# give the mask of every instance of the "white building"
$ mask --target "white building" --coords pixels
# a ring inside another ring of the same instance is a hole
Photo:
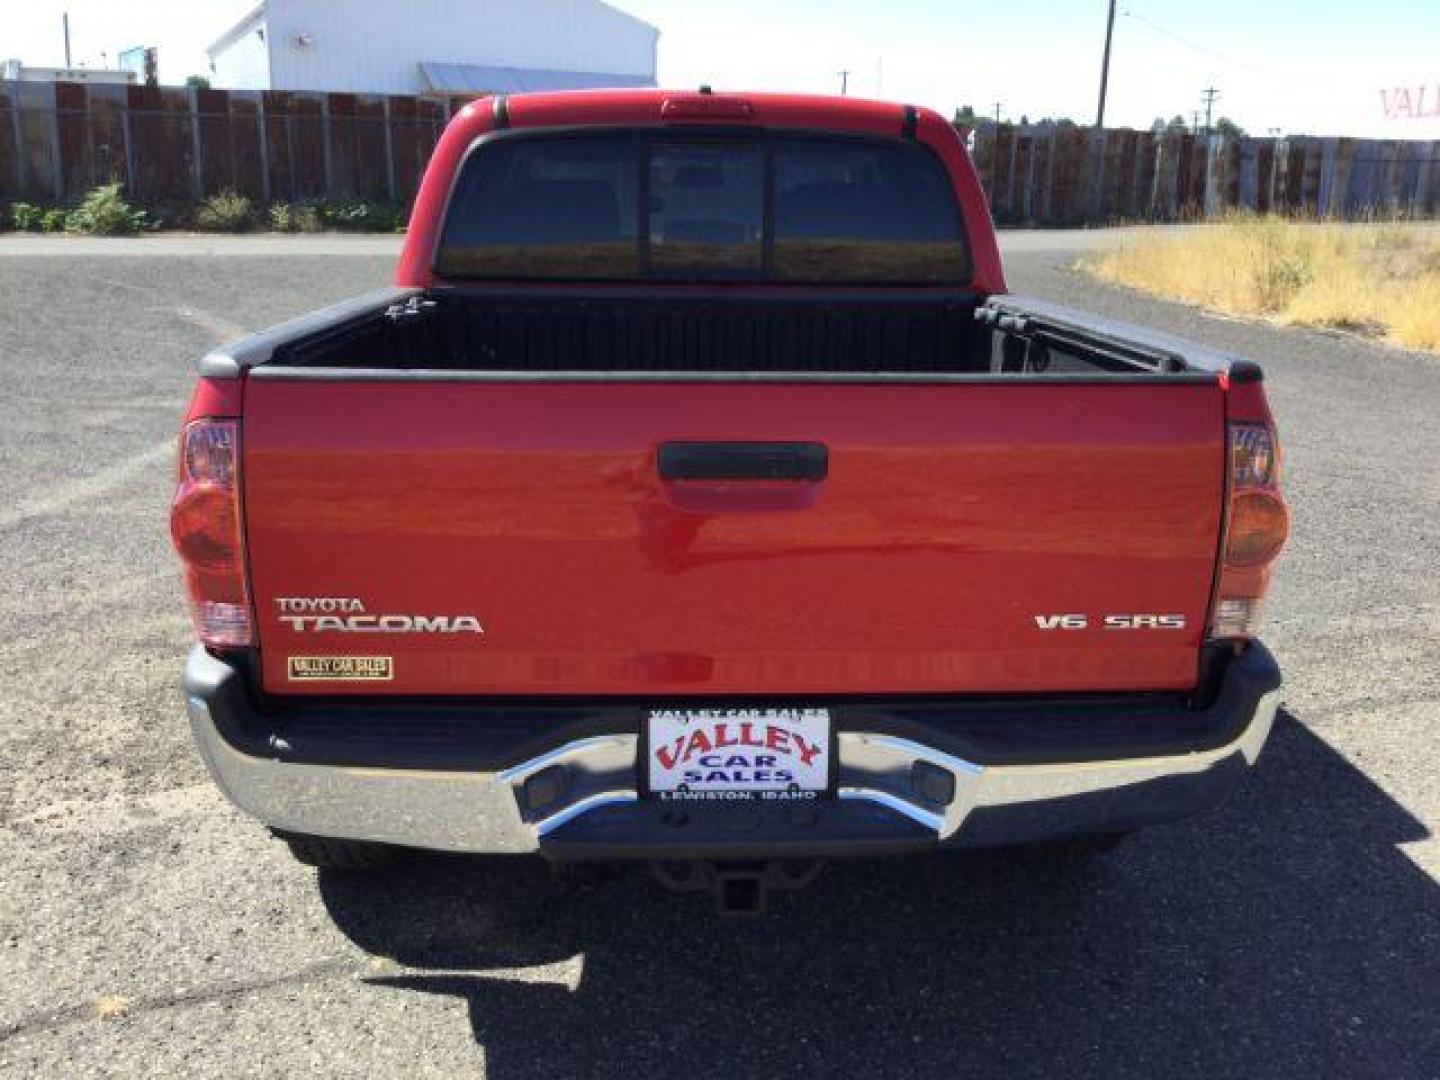
[[[599,0],[265,0],[208,48],[215,86],[221,88],[386,94],[448,95],[655,85],[658,29]]]
[[[135,72],[127,70],[87,68],[28,67],[17,59],[8,59],[0,63],[0,79],[7,81],[32,82],[78,82],[95,84],[122,85],[134,84],[139,81]]]

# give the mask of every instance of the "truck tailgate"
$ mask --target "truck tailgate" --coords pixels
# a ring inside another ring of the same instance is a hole
[[[252,373],[244,390],[243,477],[247,554],[267,691],[285,694],[817,694],[1174,690],[1194,686],[1223,507],[1224,394],[1218,381],[861,383],[706,381],[685,382],[289,377],[282,370]],[[662,479],[658,451],[666,444],[801,444],[824,447],[824,474],[787,479]]]

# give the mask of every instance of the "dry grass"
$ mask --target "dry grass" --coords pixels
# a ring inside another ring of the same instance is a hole
[[[1440,230],[1420,223],[1365,225],[1305,222],[1238,214],[1222,221],[1176,230],[1144,231],[1115,249],[1091,257],[1082,265],[1101,279],[1237,316],[1265,318],[1284,324],[1330,327],[1368,333],[1407,347],[1440,352]]]

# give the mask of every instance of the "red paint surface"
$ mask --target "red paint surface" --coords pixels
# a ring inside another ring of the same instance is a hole
[[[243,383],[236,379],[218,379],[202,377],[197,380],[185,413],[184,423],[203,418],[227,418],[240,416],[242,408]]]
[[[1248,382],[1236,383],[1232,381],[1226,391],[1226,419],[1232,422],[1256,423],[1273,426],[1273,421],[1264,390],[1263,382]]]
[[[201,380],[188,415],[238,415],[244,402],[243,477],[249,568],[266,688],[282,693],[545,694],[807,694],[1152,690],[1192,688],[1214,579],[1224,496],[1225,421],[1269,422],[1262,387],[1221,377],[1213,383],[888,385]],[[666,440],[820,441],[830,447],[830,476],[807,483],[661,482],[655,452]],[[448,189],[460,157],[494,122],[489,101],[459,113],[438,146],[422,187],[396,280],[405,285],[437,285],[429,266]],[[662,125],[695,95],[625,91],[511,97],[511,126]],[[787,95],[743,95],[749,120],[732,103],[717,122],[899,135],[904,110],[893,104]],[[302,633],[279,619],[278,597],[358,597],[368,615],[479,616],[485,634]],[[976,292],[1005,291],[989,213],[961,141],[943,117],[918,109],[916,133],[948,167],[974,251]],[[295,655],[393,656],[391,683],[289,683],[285,663]],[[1184,615],[1185,630],[1105,630],[1105,615]],[[1087,615],[1087,630],[1041,630],[1035,616]]]
[[[398,285],[426,287],[442,283],[432,274],[431,265],[441,226],[445,202],[459,162],[475,140],[495,129],[492,101],[484,99],[461,110],[450,123],[436,147],[418,194],[396,276]],[[665,127],[664,103],[692,103],[703,95],[661,90],[645,89],[516,95],[505,99],[510,128],[604,125]],[[975,171],[954,127],[930,109],[916,108],[916,138],[937,153],[950,176],[963,217],[974,265],[971,288],[986,294],[1007,292],[989,211]],[[781,94],[724,95],[725,102],[741,99],[750,105],[752,118],[745,123],[766,127],[850,132],[899,137],[905,113],[902,105],[848,98]],[[731,109],[714,121],[729,125],[738,123]],[[688,114],[677,121],[689,125],[706,122]]]
[[[251,580],[267,688],[288,693],[374,693],[376,683],[287,684],[288,655],[393,655],[396,693],[817,693],[1180,689],[1192,687],[1216,555],[1222,496],[1224,395],[1217,384],[991,385],[642,384],[319,382],[249,379],[245,402],[244,479]],[[655,449],[668,439],[821,441],[830,447],[829,478],[801,494],[781,483],[667,486],[655,474]],[[296,633],[278,621],[277,596],[360,597],[369,613],[479,615],[485,635]],[[1186,630],[1040,631],[1036,614],[1185,614]]]

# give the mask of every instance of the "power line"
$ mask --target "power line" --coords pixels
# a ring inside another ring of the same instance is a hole
[[[1231,65],[1274,79],[1308,82],[1317,85],[1332,86],[1331,81],[1267,67],[1220,52],[1163,26],[1132,9],[1126,8],[1121,11],[1122,16],[1133,19],[1147,26],[1152,30],[1190,49],[1207,55]]]
[[[1233,64],[1241,66],[1253,66],[1247,63],[1213,50],[1161,25],[1131,9],[1127,8],[1122,11],[1123,16],[1134,19],[1146,25],[1155,31],[1178,42],[1187,47]]]

